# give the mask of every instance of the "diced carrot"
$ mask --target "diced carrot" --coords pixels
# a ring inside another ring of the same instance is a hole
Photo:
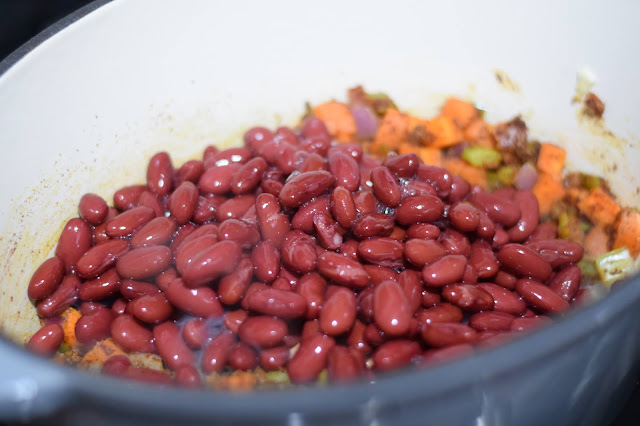
[[[479,112],[475,106],[470,103],[454,97],[451,97],[446,101],[441,110],[441,115],[445,116],[453,120],[454,123],[460,128],[464,129],[474,120],[479,117]]]
[[[456,144],[462,142],[464,136],[462,132],[455,124],[451,118],[446,116],[440,115],[431,120],[426,123],[426,130],[433,136],[433,140],[430,144],[431,147],[439,148],[443,148],[455,145]]]
[[[540,209],[540,213],[544,215],[548,214],[551,210],[552,205],[557,201],[563,199],[565,192],[560,178],[546,173],[540,173],[537,181],[532,190],[538,201]]]
[[[457,175],[468,181],[472,186],[477,185],[485,189],[488,187],[487,172],[483,169],[471,166],[463,160],[458,158],[451,158],[443,161],[443,166],[453,174]]]
[[[442,151],[437,148],[425,147],[421,147],[418,151],[418,155],[423,162],[428,165],[436,166],[441,167],[442,165]]]
[[[537,164],[537,167],[539,171],[543,172],[555,177],[560,177],[565,164],[566,154],[565,150],[555,145],[547,143],[541,143]]]
[[[384,146],[391,150],[395,150],[401,144],[407,141],[407,136],[411,117],[394,109],[389,109],[384,116],[376,133],[374,141],[374,145],[378,147]]]
[[[570,187],[566,189],[566,199],[570,204],[575,205],[588,195],[589,191],[583,188],[577,187]]]
[[[474,145],[476,145],[491,148],[495,148],[496,142],[493,133],[493,129],[491,125],[482,119],[476,119],[470,123],[470,124],[464,131],[464,140]]]
[[[335,101],[330,101],[318,105],[313,108],[313,114],[325,123],[330,134],[336,138],[341,142],[352,142],[357,131],[355,121],[349,109],[346,104]]]
[[[590,191],[588,195],[579,201],[577,205],[580,211],[592,221],[593,223],[605,226],[612,225],[620,212],[621,208],[612,197],[599,187],[597,187]]]
[[[627,247],[632,256],[636,257],[640,252],[640,212],[634,210],[624,209],[620,215],[616,230],[612,249],[616,249],[622,247]]]
[[[76,346],[77,342],[75,332],[75,328],[77,321],[82,317],[81,313],[77,310],[70,307],[65,310],[60,315],[63,321],[64,338],[64,342],[68,344],[72,348]]]
[[[80,362],[80,366],[87,368],[92,366],[101,368],[102,364],[110,357],[116,355],[127,355],[110,337],[97,343],[90,351],[85,354]]]
[[[605,229],[605,228],[599,225],[591,227],[584,240],[584,247],[585,253],[589,256],[594,258],[604,254],[611,250],[609,246],[609,235]]]
[[[417,146],[413,145],[409,143],[403,143],[398,147],[397,152],[399,155],[402,155],[410,153],[414,153],[418,155],[419,155],[419,150],[421,149]]]

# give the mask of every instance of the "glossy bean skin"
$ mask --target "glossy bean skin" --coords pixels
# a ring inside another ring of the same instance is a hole
[[[532,317],[522,317],[516,318],[511,322],[510,326],[510,330],[516,332],[526,332],[534,330],[553,323],[553,322],[549,317],[543,316],[534,316]]]
[[[202,384],[201,379],[199,373],[193,366],[189,365],[184,365],[177,368],[175,372],[175,377],[176,384],[183,387],[190,388],[201,388]]]
[[[409,365],[413,359],[417,357],[422,351],[419,343],[409,340],[393,340],[382,344],[372,355],[374,369],[380,371],[388,371],[397,369]]]
[[[434,322],[424,326],[421,333],[423,340],[430,346],[438,348],[468,343],[473,343],[477,337],[477,331],[467,325],[459,323]]]
[[[161,272],[168,267],[172,259],[172,254],[170,249],[165,246],[151,246],[149,247],[143,247],[131,250],[119,257],[116,262],[116,269],[119,275],[124,278],[135,279],[144,279],[156,276]]]
[[[313,240],[309,235],[301,231],[294,230],[287,233],[282,244],[281,253],[282,260],[285,265],[295,271],[302,273],[312,272],[316,269],[317,259],[317,254]]]
[[[352,230],[355,236],[360,239],[363,239],[376,236],[383,237],[388,237],[392,232],[394,228],[394,219],[388,215],[377,213],[373,213],[362,216],[355,221],[353,225]]]
[[[197,350],[202,348],[208,339],[209,333],[207,324],[204,319],[197,318],[193,318],[184,323],[181,332],[182,337],[185,343],[192,349]]]
[[[203,194],[224,195],[230,191],[234,175],[243,165],[236,163],[220,166],[213,166],[205,169],[199,180],[197,185],[201,193]]]
[[[493,277],[498,273],[500,266],[490,245],[486,241],[478,240],[471,244],[470,252],[469,263],[477,274],[478,278],[484,279]]]
[[[110,336],[110,329],[111,323],[115,317],[114,312],[110,309],[103,307],[99,307],[90,312],[84,313],[76,323],[75,328],[75,332],[76,338],[80,344],[86,345],[90,345],[102,340]]]
[[[469,319],[468,325],[478,331],[509,331],[511,323],[515,318],[515,316],[504,312],[496,311],[490,312],[479,312],[471,316]]]
[[[464,256],[456,255],[447,255],[425,266],[422,271],[422,278],[426,285],[434,287],[442,287],[448,284],[452,284],[462,279],[467,265],[467,260]]]
[[[289,361],[290,355],[289,348],[286,346],[279,346],[275,347],[261,350],[259,356],[259,363],[262,368],[267,371],[276,371],[285,366],[285,364]]]
[[[553,240],[536,240],[525,244],[525,246],[536,252],[547,262],[554,268],[567,265],[567,264],[579,262],[582,258],[584,251],[583,247],[578,243],[572,241],[557,239]]]
[[[569,308],[569,303],[559,295],[551,289],[543,284],[534,280],[526,279],[520,279],[516,284],[516,290],[528,304],[540,311],[547,313],[556,314],[564,312]]]
[[[376,285],[388,280],[397,281],[399,273],[394,270],[390,268],[377,265],[370,265],[366,264],[362,266],[366,272],[369,276],[369,280],[371,284]]]
[[[356,297],[353,291],[344,287],[336,287],[330,295],[328,294],[320,312],[319,319],[320,328],[324,334],[332,336],[337,336],[345,333],[350,330],[356,317]]]
[[[151,191],[162,197],[168,195],[173,188],[173,167],[169,155],[165,152],[156,153],[150,160],[147,170],[147,184]]]
[[[157,325],[153,329],[153,334],[155,345],[159,354],[166,365],[174,371],[183,366],[191,366],[195,365],[195,357],[192,351],[186,344],[182,338],[180,330],[176,324],[170,321]]]
[[[411,180],[403,184],[402,189],[402,199],[414,196],[432,196],[437,197],[437,192],[433,186],[428,183],[424,181],[416,180]]]
[[[31,351],[42,356],[53,356],[64,339],[64,332],[62,327],[58,324],[52,323],[43,326],[31,337],[27,343],[26,347]]]
[[[217,152],[213,156],[213,161],[216,166],[222,166],[236,163],[239,164],[243,164],[247,162],[251,156],[251,153],[249,149],[242,147],[236,147],[232,148],[228,148],[222,151]]]
[[[464,310],[475,312],[492,309],[494,301],[490,293],[472,284],[449,284],[443,288],[442,295],[447,301],[459,307]]]
[[[115,268],[111,268],[97,278],[93,280],[86,281],[80,284],[78,292],[78,296],[80,300],[100,300],[108,297],[118,292],[120,287],[120,277],[116,272]]]
[[[418,223],[432,222],[440,218],[444,212],[444,205],[440,198],[432,196],[415,196],[404,199],[396,209],[396,220],[400,225],[409,226]]]
[[[329,171],[335,178],[335,186],[344,188],[350,192],[356,191],[358,189],[360,182],[359,166],[354,158],[347,154],[342,152],[337,151],[331,153],[328,158],[328,165]]]
[[[245,194],[251,192],[259,185],[262,175],[268,167],[267,162],[261,157],[255,157],[243,165],[235,174],[231,182],[231,190],[235,195]]]
[[[420,272],[406,269],[399,274],[397,282],[399,284],[406,296],[409,309],[412,314],[416,312],[422,303],[422,284],[420,278]]]
[[[319,256],[317,268],[319,273],[328,279],[338,284],[354,288],[363,288],[368,284],[369,278],[367,273],[360,263],[351,259],[345,257],[337,253],[326,252]]]
[[[335,383],[351,381],[359,375],[360,369],[355,359],[347,347],[339,345],[335,345],[329,352],[327,362],[327,369],[330,380]]]
[[[123,314],[116,317],[112,322],[110,328],[110,333],[113,339],[116,343],[127,351],[134,352],[152,353],[156,350],[153,341],[153,336],[152,332],[142,326],[130,315]]]
[[[218,284],[218,292],[221,302],[226,305],[233,305],[239,302],[242,298],[245,292],[249,286],[253,275],[254,265],[252,261],[248,257],[244,257],[239,262],[235,270],[221,278]]]
[[[138,199],[137,207],[143,207],[150,208],[154,213],[157,217],[164,216],[165,212],[165,207],[163,203],[156,194],[149,191],[144,191],[140,196],[139,201]]]
[[[303,317],[306,314],[307,302],[305,298],[293,292],[274,289],[270,288],[250,294],[246,294],[245,298],[249,310],[266,315],[272,315],[287,319]]]
[[[55,253],[56,257],[63,261],[65,265],[66,272],[70,272],[75,269],[76,264],[79,260],[87,251],[91,247],[92,239],[92,232],[88,224],[80,218],[73,218],[66,223],[59,238]]]
[[[473,204],[484,210],[492,220],[506,227],[511,227],[517,224],[521,216],[520,207],[512,201],[494,194],[482,192],[478,192],[471,195],[469,201]]]
[[[314,217],[317,213],[323,213],[330,214],[330,198],[327,196],[322,196],[312,200],[300,207],[294,215],[291,221],[291,225],[293,229],[300,230],[311,234],[314,230],[314,225],[313,221]]]
[[[256,246],[252,252],[251,256],[251,260],[254,266],[254,272],[257,279],[266,283],[272,283],[277,277],[280,270],[280,253],[274,245],[269,241],[263,241]]]
[[[452,176],[451,189],[448,195],[448,199],[449,203],[455,203],[463,200],[471,190],[470,184],[464,179],[456,175]]]
[[[282,214],[278,200],[275,196],[263,193],[258,196],[255,201],[256,211],[259,227],[263,240],[271,241],[278,248],[280,248],[284,239],[286,234],[291,230],[291,224],[287,216]]]
[[[414,153],[409,153],[395,156],[388,155],[383,164],[386,167],[397,176],[401,178],[410,178],[414,176],[418,169],[419,165],[421,162],[418,156]]]
[[[539,221],[539,207],[537,199],[533,193],[529,191],[517,190],[513,197],[513,202],[520,206],[521,216],[517,223],[507,231],[510,241],[515,242],[521,242],[528,238],[534,231],[538,225]]]
[[[299,207],[308,201],[323,194],[334,184],[335,180],[334,176],[330,173],[326,171],[314,171],[300,174],[290,178],[286,181],[284,186],[278,197],[283,206],[291,208]]]
[[[207,197],[199,196],[198,199],[197,204],[191,219],[193,222],[199,225],[207,223],[215,220],[217,210],[222,203],[221,200],[215,197]]]
[[[132,248],[146,247],[151,246],[163,245],[171,240],[171,238],[176,230],[177,226],[176,222],[171,218],[161,216],[153,219],[143,226],[131,237],[130,242]]]
[[[216,279],[225,274],[229,273],[234,270],[240,258],[241,250],[240,246],[235,242],[227,240],[228,241],[221,241],[205,249],[196,255],[191,263],[187,264],[182,274],[185,284],[192,288],[201,286]]]
[[[467,202],[458,202],[449,208],[448,216],[453,226],[458,230],[462,232],[469,232],[473,231],[477,228],[479,220],[479,215],[477,209],[471,204]]]
[[[76,301],[78,297],[78,290],[80,285],[80,281],[76,275],[67,275],[62,280],[60,284],[55,291],[42,300],[36,305],[36,309],[40,317],[45,318],[54,317],[62,312]]]
[[[336,187],[331,194],[331,207],[332,213],[338,223],[343,227],[347,229],[351,228],[357,216],[357,212],[351,192],[342,187]]]
[[[442,245],[446,252],[452,255],[461,255],[466,257],[470,256],[471,245],[467,237],[463,234],[450,228],[446,228],[441,234],[438,239],[438,242]]]
[[[474,350],[472,344],[460,344],[436,349],[430,349],[424,352],[422,356],[421,363],[423,365],[429,365],[464,357],[473,354]]]
[[[141,196],[147,189],[147,185],[134,185],[130,186],[124,187],[115,192],[113,199],[113,204],[116,209],[120,211],[125,211],[130,209],[138,205],[139,200]]]
[[[372,237],[360,242],[357,251],[360,258],[367,262],[381,266],[393,268],[397,268],[403,266],[403,244],[393,239],[381,237]]]
[[[320,245],[327,250],[334,251],[338,249],[342,243],[343,239],[339,229],[339,225],[334,221],[330,214],[322,212],[317,212],[313,218],[313,222],[316,238]]]
[[[195,289],[191,289],[185,286],[183,280],[179,278],[171,282],[166,289],[165,294],[170,303],[177,308],[192,315],[205,318],[210,317],[220,317],[223,313],[223,309],[214,290],[207,287],[202,287]]]
[[[327,363],[328,354],[335,345],[335,342],[333,338],[321,334],[317,334],[302,341],[298,350],[288,363],[287,368],[288,375],[293,383],[306,383],[315,380],[320,373],[325,367]]]
[[[552,270],[551,265],[540,255],[529,247],[518,244],[506,244],[497,252],[496,256],[500,263],[512,271],[521,276],[530,277],[537,280],[546,281],[551,274]]]
[[[223,200],[216,208],[215,215],[215,219],[220,222],[221,222],[227,219],[240,219],[251,207],[256,205],[256,196],[251,194],[237,196],[224,201],[223,197],[210,197],[209,200],[214,200],[219,198]]]
[[[33,274],[29,282],[27,292],[29,298],[33,300],[40,300],[50,295],[58,286],[64,277],[65,271],[65,263],[59,258],[55,256],[44,261]]]
[[[400,203],[402,191],[395,175],[385,166],[381,166],[374,168],[371,172],[371,176],[372,188],[375,196],[384,204],[390,207],[397,207]]]
[[[198,188],[191,182],[187,181],[182,183],[181,183],[171,195],[168,202],[168,209],[172,217],[174,218],[178,225],[183,225],[190,221],[194,214],[198,205],[199,197]]]
[[[464,315],[461,309],[454,305],[447,303],[438,303],[436,305],[426,309],[421,310],[415,315],[421,325],[439,322],[458,323],[463,320]]]
[[[501,270],[494,276],[494,282],[502,287],[512,290],[515,289],[515,285],[518,279],[517,277],[507,272]]]
[[[105,200],[101,197],[95,194],[87,193],[80,199],[78,210],[80,216],[90,224],[94,226],[100,225],[106,218],[109,212],[109,208]]]
[[[317,273],[309,273],[300,278],[295,290],[297,294],[301,295],[307,302],[307,308],[305,318],[309,320],[317,318],[323,306],[325,298],[325,292],[327,285],[326,281]]]
[[[548,282],[548,287],[557,294],[570,303],[576,295],[580,287],[582,274],[580,268],[575,265],[569,265],[557,272]]]
[[[132,301],[132,315],[137,319],[146,323],[158,323],[168,320],[172,313],[173,309],[163,293],[154,293],[156,294],[144,295]]]
[[[288,329],[286,322],[277,318],[269,316],[256,316],[247,318],[243,321],[238,330],[238,338],[251,346],[262,348],[270,348],[280,344],[287,333]]]
[[[226,240],[233,241],[240,245],[241,248],[246,249],[255,246],[260,240],[260,234],[257,228],[241,220],[233,219],[227,219],[219,225],[217,236],[220,241],[224,241]]]
[[[521,315],[526,309],[526,303],[515,293],[499,285],[492,283],[479,283],[478,287],[484,290],[490,294],[494,300],[493,310],[508,313],[514,315]]]
[[[226,312],[223,319],[223,323],[228,330],[237,335],[239,330],[240,325],[244,322],[244,320],[248,318],[248,312],[243,309],[237,309],[237,310]]]
[[[154,285],[150,283],[143,281],[139,281],[125,279],[121,281],[120,290],[121,295],[127,299],[132,300],[142,297],[142,296],[155,294],[159,292],[159,289]]]
[[[135,231],[150,221],[155,217],[155,212],[150,208],[143,206],[139,206],[126,211],[106,222],[106,234],[111,238],[118,238],[130,236]]]
[[[197,183],[199,179],[205,170],[203,161],[199,160],[189,160],[182,165],[176,173],[175,185],[179,185],[186,181]]]
[[[409,331],[410,321],[412,314],[409,303],[403,290],[397,282],[393,281],[386,281],[374,287],[373,298],[373,317],[377,326],[384,332],[391,336],[403,336]]]
[[[259,152],[264,144],[273,140],[273,134],[270,130],[263,127],[254,127],[245,132],[243,138],[244,142],[247,148],[251,149],[255,153]]]
[[[417,175],[419,178],[431,184],[436,189],[438,196],[444,198],[448,196],[451,191],[453,182],[453,177],[446,169],[439,167],[422,164],[420,164],[418,168]]]
[[[204,349],[201,360],[201,369],[205,374],[209,374],[215,372],[219,373],[224,369],[227,364],[231,347],[235,341],[234,335],[229,331],[222,331],[212,339]]]
[[[441,244],[434,240],[416,238],[412,238],[405,243],[404,250],[404,255],[408,261],[419,268],[432,263],[443,257],[447,254]]]

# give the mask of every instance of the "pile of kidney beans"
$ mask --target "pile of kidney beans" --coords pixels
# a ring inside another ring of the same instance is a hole
[[[222,150],[208,146],[202,160],[190,160],[175,170],[167,153],[157,153],[148,164],[146,185],[126,186],[115,193],[113,208],[97,195],[85,194],[79,204],[79,218],[70,219],[62,232],[54,255],[37,269],[27,289],[46,325],[32,337],[27,346],[40,354],[54,354],[63,340],[63,330],[55,318],[71,305],[83,312],[75,328],[78,343],[86,349],[109,336],[127,352],[158,353],[173,374],[133,366],[124,355],[107,359],[102,370],[110,374],[156,382],[199,386],[202,373],[260,368],[269,371],[285,368],[292,383],[314,382],[325,368],[331,381],[344,381],[417,363],[427,363],[473,352],[473,346],[500,342],[515,334],[551,321],[548,315],[566,312],[580,287],[581,273],[576,264],[584,253],[581,245],[556,238],[555,226],[539,223],[538,204],[532,192],[505,188],[489,194],[442,168],[422,164],[416,154],[390,155],[382,162],[363,154],[358,143],[334,144],[321,120],[307,119],[298,133],[283,127],[272,132],[264,128],[253,128],[244,135],[245,147]]]

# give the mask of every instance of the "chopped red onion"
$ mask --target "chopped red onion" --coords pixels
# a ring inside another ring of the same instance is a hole
[[[366,139],[374,137],[378,127],[378,121],[376,114],[370,107],[360,104],[356,104],[349,106],[357,127],[357,136],[360,138]]]
[[[530,190],[536,183],[538,178],[536,168],[530,163],[525,163],[515,175],[514,178],[514,182],[517,189]]]

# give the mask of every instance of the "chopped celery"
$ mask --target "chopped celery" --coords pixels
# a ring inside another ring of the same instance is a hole
[[[628,249],[623,247],[604,254],[595,259],[595,266],[602,283],[608,287],[610,287],[614,282],[623,278],[630,272],[633,265],[633,260]]]
[[[323,369],[318,376],[317,380],[317,384],[322,385],[326,385],[328,381],[328,373],[327,369]]]
[[[370,99],[375,100],[390,100],[390,98],[386,93],[382,92],[376,92],[374,93],[368,93],[367,95]]]
[[[71,349],[70,345],[68,343],[64,342],[59,346],[58,351],[58,352],[63,353],[68,353]]]
[[[510,166],[503,166],[498,169],[496,173],[497,175],[497,180],[504,185],[512,185],[516,171],[514,167]]]
[[[580,269],[582,273],[583,276],[594,277],[598,276],[598,272],[596,268],[594,260],[592,259],[583,258],[583,259],[579,261],[577,265]]]
[[[583,185],[586,189],[591,190],[597,188],[601,186],[601,178],[596,176],[583,174]]]
[[[559,237],[565,239],[569,237],[570,233],[570,218],[568,212],[562,212],[558,218],[558,224],[557,231]]]
[[[579,223],[580,230],[585,233],[587,233],[591,228],[591,224],[585,221],[580,220]]]
[[[278,384],[289,384],[290,380],[288,375],[286,371],[282,370],[279,370],[275,371],[270,371],[265,373],[268,381]]]
[[[490,169],[495,169],[500,165],[502,158],[500,152],[492,148],[477,146],[471,146],[464,149],[462,153],[462,158],[473,166]]]
[[[487,174],[487,181],[489,189],[495,190],[501,186],[501,183],[499,179],[496,171],[488,171]]]

